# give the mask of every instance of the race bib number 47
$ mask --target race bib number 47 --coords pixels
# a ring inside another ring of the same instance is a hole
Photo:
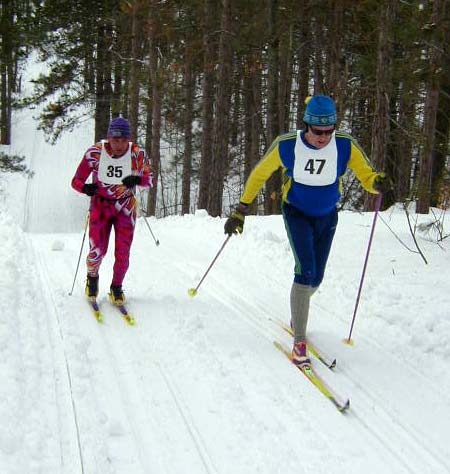
[[[293,171],[293,177],[296,182],[307,185],[314,186],[326,186],[334,183],[337,178],[337,148],[334,134],[331,138],[330,142],[324,148],[318,149],[313,149],[307,146],[303,141],[299,130],[297,137],[295,148],[295,157]]]

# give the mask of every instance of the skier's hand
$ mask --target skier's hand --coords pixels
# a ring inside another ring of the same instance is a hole
[[[141,181],[141,180],[140,176],[134,175],[130,175],[123,178],[122,182],[126,187],[130,189],[137,185],[140,185]]]
[[[91,197],[95,195],[97,191],[98,187],[99,186],[95,183],[90,183],[92,184],[84,184],[81,192]]]
[[[242,233],[244,227],[245,217],[248,212],[248,205],[240,203],[236,210],[232,212],[226,221],[224,227],[224,233],[230,236],[234,233]]]
[[[375,179],[373,184],[373,188],[380,193],[384,194],[387,193],[393,189],[393,187],[391,179],[384,173],[380,173]]]

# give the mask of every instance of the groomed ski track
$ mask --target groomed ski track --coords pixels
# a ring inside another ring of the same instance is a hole
[[[89,121],[62,137],[54,147],[46,142],[33,117],[36,112],[29,109],[14,113],[12,148],[5,151],[25,157],[35,176],[24,185],[22,179],[10,177],[8,214],[0,207],[2,246],[0,342],[0,472],[8,474],[157,474],[162,473],[275,474],[446,474],[450,473],[450,379],[448,375],[449,347],[448,239],[441,244],[447,252],[436,252],[436,242],[419,241],[430,260],[428,267],[401,246],[392,247],[393,236],[378,222],[355,331],[352,348],[341,342],[347,336],[372,218],[342,212],[324,282],[312,301],[309,336],[339,363],[333,373],[316,363],[316,368],[339,393],[352,399],[349,412],[341,415],[273,346],[273,340],[292,343],[275,320],[288,319],[293,260],[280,216],[246,218],[244,235],[232,238],[194,300],[187,297],[187,289],[196,285],[224,240],[223,221],[202,214],[149,220],[162,245],[156,249],[143,222],[138,223],[132,251],[131,266],[124,285],[130,312],[136,316],[137,326],[129,327],[105,299],[111,278],[113,243],[102,266],[100,284],[104,324],[97,323],[84,299],[84,250],[74,294],[68,297],[78,257],[88,200],[70,189],[70,180],[84,150],[92,144],[94,124]],[[404,241],[411,241],[404,219],[393,213],[386,216]]]
[[[250,255],[260,249],[246,246],[245,237],[233,238],[222,256],[194,299],[187,297],[187,289],[196,284],[223,240],[220,221],[200,215],[150,221],[162,244],[156,249],[142,222],[138,223],[130,271],[125,284],[129,310],[137,319],[136,327],[129,327],[107,301],[106,294],[110,279],[111,257],[105,258],[100,279],[101,295],[99,299],[105,323],[97,324],[83,296],[84,261],[73,296],[68,296],[82,234],[27,234],[28,249],[33,254],[42,288],[43,308],[35,317],[48,327],[54,349],[54,370],[60,380],[56,403],[55,421],[61,432],[58,472],[65,473],[284,473],[360,473],[366,471],[402,474],[442,474],[450,472],[450,450],[442,417],[448,412],[448,391],[396,354],[396,347],[381,347],[378,340],[359,334],[352,348],[342,343],[348,329],[348,315],[342,316],[337,308],[327,308],[325,292],[312,306],[311,339],[339,361],[334,373],[316,363],[316,368],[338,392],[352,400],[347,414],[340,414],[272,345],[273,340],[292,342],[275,321],[287,318],[289,278],[276,264],[272,275],[262,275]],[[266,258],[287,258],[288,249],[271,233],[259,236],[261,240],[273,239],[274,254]],[[217,228],[217,242],[209,242],[210,230],[200,239],[199,227]],[[50,250],[56,238],[65,242],[64,250],[58,252]],[[170,240],[164,240],[164,232],[170,233]],[[196,239],[189,240],[189,228]]]

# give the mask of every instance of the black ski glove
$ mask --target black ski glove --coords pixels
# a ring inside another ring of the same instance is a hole
[[[245,217],[248,213],[248,205],[240,203],[234,212],[233,211],[226,221],[224,227],[224,233],[230,236],[234,233],[241,233],[243,232]]]
[[[81,192],[91,197],[95,195],[97,191],[98,187],[98,185],[94,183],[90,183],[92,184],[84,184]]]
[[[375,179],[373,183],[373,188],[380,193],[384,194],[387,193],[392,190],[393,186],[391,181],[389,177],[383,173],[378,175]]]
[[[141,181],[141,180],[140,176],[134,175],[130,175],[123,178],[122,183],[128,188],[132,188],[137,185],[140,185]]]

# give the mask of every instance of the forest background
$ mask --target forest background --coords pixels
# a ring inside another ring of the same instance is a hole
[[[277,135],[303,127],[304,98],[317,92],[334,96],[342,129],[353,135],[364,148],[376,170],[385,170],[393,182],[393,191],[383,199],[385,208],[396,202],[415,202],[418,213],[428,213],[430,206],[446,208],[450,206],[449,146],[450,116],[450,0],[419,1],[351,0],[49,0],[0,0],[0,122],[1,144],[10,144],[13,108],[29,107],[39,115],[40,126],[52,143],[83,120],[94,119],[93,142],[105,136],[110,118],[121,115],[130,119],[133,138],[146,148],[158,183],[145,198],[146,214],[162,216],[205,210],[212,216],[220,216],[237,203],[249,173]],[[270,179],[253,207],[254,214],[279,214],[281,175],[278,171]],[[372,210],[375,202],[360,190],[351,173],[345,179],[340,207]],[[47,71],[34,80],[33,93],[23,96],[21,76],[31,58],[44,62]],[[1,153],[0,170],[23,167],[20,157]]]

